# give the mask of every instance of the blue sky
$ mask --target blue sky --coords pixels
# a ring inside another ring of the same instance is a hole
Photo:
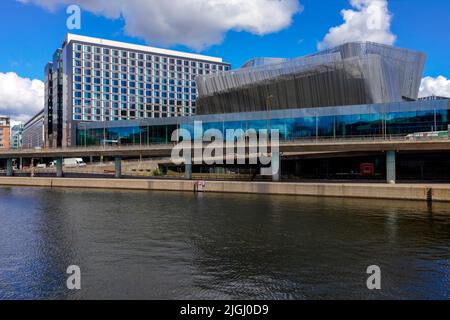
[[[294,15],[290,25],[264,35],[258,35],[245,31],[224,30],[224,40],[199,51],[181,44],[164,45],[173,49],[202,53],[222,57],[236,68],[252,57],[262,56],[279,57],[296,57],[317,51],[318,43],[323,41],[330,28],[344,24],[340,13],[341,9],[353,9],[349,0],[299,0],[304,10]],[[66,27],[66,0],[21,0],[25,2],[47,3],[58,2],[64,3],[53,11],[32,3],[22,3],[16,0],[1,0],[0,5],[0,22],[1,26],[0,41],[2,45],[0,52],[0,73],[15,72],[20,78],[43,79],[43,68],[68,31]],[[450,77],[450,36],[448,25],[450,13],[450,0],[388,0],[388,8],[393,17],[388,31],[396,37],[395,45],[427,52],[427,60],[423,76],[435,77],[439,76]],[[104,9],[91,8],[82,11],[82,28],[74,33],[122,41],[145,44],[143,38],[128,36],[124,28],[126,18],[110,19],[105,17]],[[161,41],[152,41],[150,36],[150,44],[161,46]],[[141,3],[154,3],[160,0],[142,0]],[[174,36],[181,43],[187,43],[182,38]],[[201,27],[208,31],[208,25]],[[202,20],[202,15],[194,18]],[[362,2],[371,0],[352,0]]]

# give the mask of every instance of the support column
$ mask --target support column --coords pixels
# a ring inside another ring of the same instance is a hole
[[[295,165],[295,175],[298,177],[300,177],[302,172],[302,169],[300,161],[302,160],[296,160]]]
[[[8,158],[7,161],[7,168],[6,173],[8,177],[12,177],[14,173],[13,168],[13,159]]]
[[[59,178],[63,177],[63,158],[60,157],[56,159],[56,176]]]
[[[387,151],[386,154],[386,172],[387,182],[393,184],[397,183],[396,182],[396,152],[394,151]]]
[[[115,177],[116,179],[120,179],[122,176],[122,161],[121,157],[115,157]]]
[[[272,175],[272,181],[276,182],[280,181],[281,175],[281,166],[280,155],[279,151],[272,151],[272,156],[271,165],[273,174]]]
[[[185,176],[184,176],[186,180],[191,180],[192,178],[192,160],[191,158],[187,158],[186,160],[185,158]]]

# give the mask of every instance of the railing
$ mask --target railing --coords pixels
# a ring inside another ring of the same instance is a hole
[[[382,135],[374,136],[375,135],[361,136],[338,137],[330,136],[312,137],[308,137],[288,139],[284,139],[280,144],[287,143],[287,144],[296,143],[318,143],[343,142],[385,142],[395,141],[393,142],[402,141],[410,141],[414,142],[421,141],[430,141],[435,140],[440,138],[436,137],[432,139],[415,139],[404,135],[398,134],[400,135],[390,135],[386,136]],[[446,136],[445,139],[449,139]]]
[[[400,135],[382,135],[339,137],[328,136],[314,137],[304,137],[300,138],[284,139],[280,141],[280,145],[303,144],[327,144],[334,143],[338,144],[343,143],[347,143],[394,142],[402,142],[406,143],[421,142],[448,141],[449,137],[445,136],[435,137],[420,137],[398,134]],[[0,153],[6,154],[11,153],[17,154],[24,153],[35,153],[37,154],[50,152],[55,153],[74,152],[81,151],[86,152],[111,151],[144,150],[173,148],[176,144],[176,142],[172,143],[162,143],[140,144],[101,145],[68,147],[51,149],[53,148],[16,149],[11,149]]]
[[[54,152],[71,152],[82,151],[86,152],[93,151],[113,151],[118,150],[123,151],[140,149],[144,150],[148,150],[152,148],[156,149],[169,146],[173,147],[176,143],[153,143],[151,144],[131,144],[109,145],[103,145],[81,146],[70,147],[58,148],[34,148],[10,149],[4,153],[28,153],[33,152],[37,154],[41,153]]]

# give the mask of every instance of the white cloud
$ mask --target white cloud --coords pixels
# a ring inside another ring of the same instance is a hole
[[[84,10],[113,19],[123,18],[125,23],[124,31],[129,35],[143,38],[149,43],[167,45],[182,44],[198,50],[202,50],[211,45],[221,43],[226,33],[231,30],[244,31],[259,35],[263,35],[279,31],[291,25],[293,16],[303,10],[299,0],[114,0],[16,0],[23,3],[33,3],[53,11],[60,5],[66,5],[76,3],[80,5]]]
[[[392,15],[388,10],[388,0],[350,0],[350,3],[354,9],[342,10],[341,14],[344,20],[342,25],[330,28],[328,34],[324,37],[323,41],[318,44],[318,49],[323,49],[335,46],[352,41],[368,41],[391,45],[395,43],[396,37],[390,30]]]
[[[425,97],[434,95],[435,96],[450,97],[450,80],[449,80],[443,76],[438,76],[437,78],[427,77],[423,78],[421,84],[419,92],[419,97]]]
[[[22,78],[15,73],[11,72],[7,73],[0,73],[0,114],[10,116],[13,121],[25,121],[44,108],[44,83],[39,80],[33,80],[26,78]]]

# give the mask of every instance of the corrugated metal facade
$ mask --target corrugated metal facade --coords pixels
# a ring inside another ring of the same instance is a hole
[[[417,100],[426,54],[409,50],[373,43],[365,42],[363,43],[350,43],[312,55],[276,63],[269,59],[269,63],[227,72],[198,77],[197,82],[199,94],[197,114],[210,114],[272,110],[297,108],[399,102],[405,100]]]

